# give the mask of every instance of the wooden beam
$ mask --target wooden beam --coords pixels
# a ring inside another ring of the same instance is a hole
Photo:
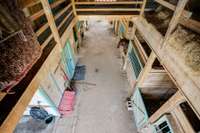
[[[60,51],[62,50],[62,46],[63,46],[61,42],[61,41],[58,30],[56,26],[54,18],[49,4],[47,0],[40,0],[42,4],[44,11],[45,14],[49,25],[55,40],[60,47]]]
[[[83,8],[81,9],[75,9],[78,11],[141,11],[141,9],[139,8],[86,8],[88,9]]]
[[[58,0],[56,1],[51,4],[50,5],[51,8],[55,8],[56,7],[62,3],[66,1],[67,0]]]
[[[116,20],[115,19],[114,27],[114,31],[115,35],[119,34],[117,32],[118,27],[117,29],[118,25],[118,21]]]
[[[35,5],[36,4],[40,3],[40,1],[38,0],[18,0],[22,9],[25,8],[27,8]]]
[[[35,32],[38,37],[41,33],[43,33],[49,26],[47,22],[46,24],[45,24],[41,27],[39,28],[41,29],[39,29]]]
[[[176,118],[177,122],[179,122],[181,127],[185,133],[195,133],[195,132],[188,120],[180,106],[176,106],[176,107],[172,112],[173,116]]]
[[[32,21],[36,20],[37,19],[43,15],[44,14],[44,10],[42,8],[41,10],[35,13],[29,17]]]
[[[146,5],[147,0],[143,0],[142,8],[141,9],[140,13],[140,17],[144,14],[144,10]]]
[[[107,5],[112,4],[125,4],[129,5],[130,3],[130,5],[135,4],[143,4],[143,1],[131,1],[127,2],[129,1],[126,1],[122,2],[75,2],[76,5],[88,5],[92,4],[90,5],[96,4],[94,5],[99,5],[106,4],[104,5],[109,4]]]
[[[149,118],[149,122],[152,123],[153,123],[160,118],[163,114],[168,113],[170,113],[176,106],[185,101],[187,100],[185,98],[180,91],[178,91],[165,103],[163,104],[165,105],[163,105]]]
[[[169,25],[168,29],[164,38],[163,45],[162,43],[161,47],[165,46],[168,39],[170,35],[176,27],[179,22],[179,20],[181,17],[183,11],[188,1],[189,0],[179,0],[175,11],[173,16],[169,24]]]
[[[180,25],[181,24],[186,27],[200,34],[200,22],[196,20],[190,19],[184,20],[184,19],[180,21]]]
[[[152,51],[148,59],[146,64],[145,65],[144,69],[141,71],[137,80],[137,85],[138,87],[141,86],[148,74],[151,70],[152,68],[152,66],[156,58],[156,56],[154,52]]]
[[[155,0],[156,2],[174,11],[176,10],[176,6],[166,1],[162,0]],[[186,17],[184,18],[188,18],[193,14],[191,12],[184,10],[183,9],[182,16]]]
[[[55,18],[55,20],[59,18],[62,14],[68,10],[72,4],[71,3],[63,9],[58,13],[56,15],[54,18]]]
[[[44,49],[53,37],[53,34],[49,35],[47,39],[41,44],[41,48]]]
[[[75,17],[77,17],[77,14],[75,4],[75,0],[71,0],[72,5],[73,9],[73,14],[74,12]]]
[[[65,44],[67,40],[73,32],[72,30],[76,23],[77,23],[78,19],[75,17],[65,31],[61,37],[62,44]]]
[[[135,34],[133,38],[135,45],[136,43],[136,46],[138,49],[141,55],[144,62],[145,63],[146,63],[148,58],[147,54],[141,44],[139,40]]]
[[[105,20],[116,19],[117,20],[123,18],[124,17],[131,18],[135,18],[139,16],[137,15],[78,15],[78,19],[81,20],[87,20],[88,18],[88,17],[96,19],[107,19]]]
[[[73,14],[72,10],[63,20],[59,25],[58,28],[59,30],[61,27],[69,17],[72,13]]]

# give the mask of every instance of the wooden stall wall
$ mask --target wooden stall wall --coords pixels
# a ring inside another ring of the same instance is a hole
[[[142,16],[134,21],[134,25],[136,29],[140,33],[144,40],[149,46],[154,54],[155,55],[151,54],[144,69],[145,70],[141,77],[137,86],[141,86],[142,93],[150,94],[147,92],[155,92],[155,96],[165,94],[164,87],[165,89],[169,88],[171,92],[171,97],[160,106],[157,111],[152,114],[149,119],[149,125],[158,122],[166,122],[168,118],[164,120],[160,117],[169,112],[172,116],[176,123],[171,126],[173,126],[180,129],[181,131],[174,129],[170,128],[171,132],[198,132],[199,129],[196,129],[196,123],[195,125],[192,119],[186,118],[186,114],[182,113],[184,112],[180,107],[184,101],[187,101],[189,106],[196,116],[196,120],[198,121],[200,117],[199,118],[200,107],[198,102],[200,93],[199,90],[199,72],[198,68],[199,64],[199,59],[197,59],[199,52],[198,43],[199,45],[199,23],[198,19],[193,20],[198,13],[194,13],[191,18],[191,12],[185,9],[188,9],[193,12],[192,8],[187,8],[192,5],[187,5],[188,0],[178,0],[174,3],[164,0],[154,0],[158,5],[165,6],[155,11],[162,16],[154,14],[154,17],[164,17],[162,22],[157,18],[151,22],[152,17],[147,16]],[[164,69],[162,71],[158,69],[156,70],[152,69],[152,65],[157,57]],[[152,86],[151,89],[146,86]],[[192,0],[188,3],[191,4]],[[196,4],[194,7],[198,7]],[[163,129],[157,129],[160,131]],[[197,4],[199,2],[194,2]],[[192,57],[195,55],[195,58]],[[145,129],[144,127],[141,128]]]
[[[133,44],[132,40],[131,42],[130,40],[129,45],[127,56],[128,59],[127,66],[126,70],[128,79],[129,82],[131,87],[134,88],[136,84],[137,80],[138,77],[140,73],[143,68],[143,64],[142,66],[140,55],[136,49],[138,48]]]
[[[175,86],[173,82],[166,72],[164,71],[166,70],[156,70],[152,69],[147,75],[143,82],[140,86],[140,87],[144,87],[145,89],[145,87],[154,88],[159,88],[160,86],[160,90],[162,88],[174,88]]]
[[[0,124],[1,122],[0,133],[5,131],[9,133],[13,132],[14,127],[20,119],[26,107],[39,86],[41,81],[42,81],[48,77],[49,73],[56,77],[57,75],[56,69],[61,59],[61,54],[62,48],[66,42],[69,37],[69,33],[71,34],[72,28],[76,23],[76,19],[73,10],[70,5],[71,4],[64,0],[51,1],[50,4],[47,0],[33,1],[26,1],[20,0],[24,2],[21,6],[26,15],[32,22],[32,26],[38,41],[39,41],[42,52],[41,56],[38,60],[33,66],[27,74],[13,89],[18,91],[11,95],[9,94],[1,95],[0,107],[3,111],[0,116]],[[47,82],[52,90],[54,88],[52,84]],[[61,78],[57,82],[59,83],[63,82]],[[62,85],[57,85],[61,88],[64,89]],[[59,101],[55,101],[56,105]]]

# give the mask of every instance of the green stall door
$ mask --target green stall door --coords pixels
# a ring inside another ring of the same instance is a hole
[[[137,78],[139,75],[143,67],[141,63],[139,58],[135,49],[132,45],[133,45],[131,42],[131,40],[129,44],[128,55],[129,59],[132,65],[132,67],[134,71],[134,76]]]
[[[75,68],[75,64],[73,52],[70,44],[69,40],[68,40],[62,52],[62,61],[65,67],[65,71],[67,74],[69,79],[73,79],[72,78],[74,74]]]
[[[148,116],[144,102],[140,91],[137,87],[132,97],[133,103],[134,103],[133,106],[133,111],[136,124],[137,128],[141,128],[144,124],[146,124],[148,120]]]

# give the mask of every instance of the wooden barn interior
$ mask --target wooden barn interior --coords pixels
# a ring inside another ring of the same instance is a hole
[[[0,0],[0,122],[0,133],[121,133],[200,133],[200,0]]]

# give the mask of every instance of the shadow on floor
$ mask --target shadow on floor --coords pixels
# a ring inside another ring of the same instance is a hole
[[[53,127],[55,122],[54,121],[51,123],[47,125],[47,124],[44,123],[46,122],[39,121],[34,119],[30,116],[23,116],[16,128],[14,132],[15,133],[51,133],[53,131]]]

